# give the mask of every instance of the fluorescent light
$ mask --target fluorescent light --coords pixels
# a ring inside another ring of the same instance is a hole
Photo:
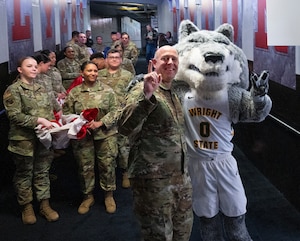
[[[120,10],[129,11],[135,11],[140,10],[138,9],[140,8],[136,7],[123,6],[119,7]]]

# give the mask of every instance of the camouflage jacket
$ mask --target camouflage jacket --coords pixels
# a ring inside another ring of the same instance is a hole
[[[96,52],[104,52],[104,49],[107,47],[103,44],[94,43],[92,47],[92,49]]]
[[[55,94],[53,90],[52,84],[52,80],[48,75],[41,73],[36,76],[35,82],[45,87],[46,90],[50,98],[51,100],[52,98],[53,108],[54,110],[58,110],[61,109],[59,104],[56,100],[56,98]]]
[[[133,76],[130,72],[121,68],[119,68],[119,69],[116,73],[112,74],[109,73],[107,69],[103,69],[98,72],[98,80],[99,80],[107,85],[108,85],[113,89],[117,96],[119,102],[123,107],[125,104],[125,97],[127,93],[126,89]]]
[[[78,50],[77,59],[75,59],[79,62],[80,66],[85,62],[90,60],[90,54],[86,45],[82,45],[84,46],[77,46],[79,47]]]
[[[135,43],[131,41],[129,41],[128,45],[125,47],[124,45],[123,57],[125,58],[129,58],[127,59],[131,60],[132,64],[134,64],[135,65],[138,59],[139,53],[139,51]]]
[[[63,80],[69,80],[74,79],[80,75],[80,64],[75,60],[69,59],[65,57],[65,58],[59,61],[58,60],[57,67],[61,74]]]
[[[66,93],[66,91],[62,84],[62,77],[60,72],[56,67],[53,66],[47,71],[46,75],[47,75],[51,78],[52,84],[52,88],[54,92],[56,98],[58,93]]]
[[[116,41],[111,43],[110,48],[110,49],[114,49],[116,45],[120,45],[122,43],[121,40],[116,40]]]
[[[3,96],[3,103],[5,107],[8,118],[10,122],[9,140],[14,140],[18,141],[23,140],[31,140],[37,137],[36,136],[34,129],[37,125],[37,121],[38,117],[43,117],[49,120],[55,120],[53,111],[55,106],[57,102],[55,99],[51,99],[49,94],[45,87],[37,83],[30,85],[24,83],[19,79],[7,88]],[[56,109],[57,111],[60,109]]]
[[[131,60],[128,59],[123,57],[121,67],[122,68],[132,73],[134,77],[136,74],[136,72],[134,66],[131,61]]]
[[[105,127],[97,129],[93,131],[93,136],[95,140],[99,140],[117,133],[117,129],[116,120],[115,116],[119,105],[114,92],[113,89],[99,81],[97,81],[93,87],[89,87],[83,82],[82,84],[75,87],[70,91],[65,100],[63,107],[63,114],[80,114],[83,110],[93,108],[98,108],[99,112],[96,121],[100,120],[104,123]]]
[[[130,177],[147,178],[164,178],[172,176],[180,175],[187,172],[186,142],[184,136],[184,119],[181,104],[173,89],[169,90],[165,89],[161,86],[149,100],[145,99],[143,91],[143,82],[136,84],[127,96],[127,103],[119,119],[119,132],[124,135],[129,136],[131,145],[130,153],[128,161]]]

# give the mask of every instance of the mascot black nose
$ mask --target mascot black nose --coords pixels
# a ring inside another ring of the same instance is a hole
[[[210,53],[206,53],[204,56],[206,62],[210,62],[214,63],[219,62],[217,61],[223,62],[224,56],[222,54]]]

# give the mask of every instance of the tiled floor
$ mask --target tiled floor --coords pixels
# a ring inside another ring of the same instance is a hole
[[[52,181],[52,197],[51,201],[52,205],[60,214],[60,220],[54,223],[49,223],[41,217],[37,216],[38,220],[36,224],[31,226],[22,225],[19,209],[15,199],[14,192],[11,185],[7,185],[2,188],[0,192],[0,241],[41,241],[84,241],[88,240],[93,241],[139,241],[139,231],[137,223],[132,211],[132,198],[130,189],[122,189],[119,185],[115,195],[118,208],[116,213],[111,215],[107,214],[104,209],[103,198],[102,192],[97,188],[95,193],[96,201],[90,212],[86,215],[81,215],[77,214],[77,208],[80,202],[80,196],[76,174],[76,168],[72,160],[72,156],[68,154],[60,158],[56,159],[51,172],[57,176],[57,179]],[[248,199],[248,211],[246,219],[248,229],[254,241],[300,241],[300,214],[284,197],[252,164],[240,150],[236,147],[234,154],[239,164]],[[201,241],[199,234],[199,227],[197,219],[195,219],[193,230],[190,241]],[[120,175],[118,175],[118,185],[120,180]]]

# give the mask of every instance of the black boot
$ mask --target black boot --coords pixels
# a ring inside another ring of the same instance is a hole
[[[228,239],[228,240],[233,241],[252,241],[252,240],[248,232],[245,222],[245,215],[243,215],[236,217],[228,217],[224,215],[223,214],[223,218],[224,228],[225,232]]]
[[[201,217],[200,218],[200,229],[201,237],[203,241],[225,241],[223,237],[223,228],[220,216],[218,213],[217,215],[211,218]]]

